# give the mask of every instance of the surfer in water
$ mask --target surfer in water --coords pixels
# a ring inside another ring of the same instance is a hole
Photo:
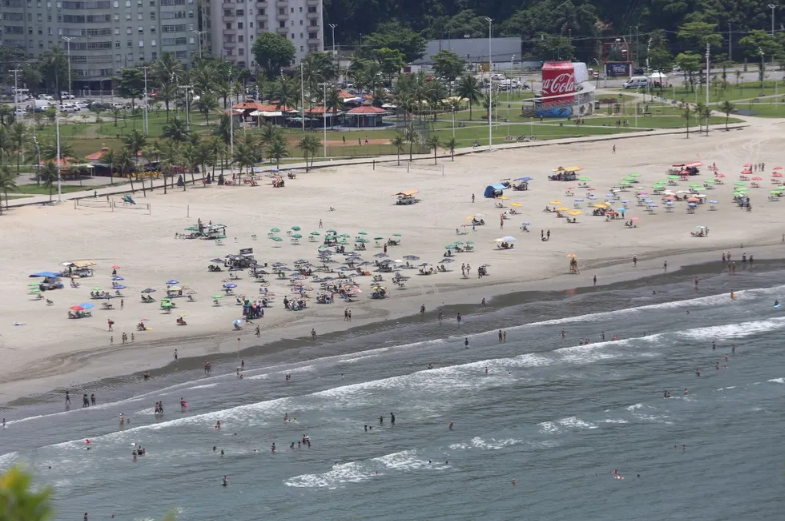
[[[780,303],[779,303],[778,299],[775,299],[774,306],[776,308],[780,307]]]

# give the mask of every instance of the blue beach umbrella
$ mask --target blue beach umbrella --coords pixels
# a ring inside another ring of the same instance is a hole
[[[168,281],[167,280],[166,284],[171,285],[175,284],[179,284],[179,281],[175,279],[172,279]]]

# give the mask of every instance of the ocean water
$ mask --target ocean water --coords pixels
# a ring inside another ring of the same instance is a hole
[[[38,484],[53,486],[58,520],[75,520],[88,511],[91,519],[152,520],[174,510],[179,520],[280,520],[519,519],[580,520],[621,519],[701,520],[776,519],[782,514],[785,465],[781,445],[785,422],[785,358],[781,339],[785,328],[785,311],[772,309],[774,298],[785,299],[785,286],[770,286],[780,272],[703,277],[698,292],[688,281],[575,294],[571,292],[487,312],[466,314],[460,327],[452,317],[394,326],[315,347],[307,345],[278,357],[247,358],[243,380],[236,379],[233,363],[218,365],[211,376],[192,371],[98,391],[99,406],[81,409],[79,391],[69,412],[60,403],[5,410],[9,425],[0,434],[0,468],[21,462],[34,472]],[[134,464],[131,453],[137,443],[148,449]],[[166,413],[156,419],[152,404],[163,399]],[[122,429],[117,423],[120,412],[132,421]],[[296,446],[304,434],[310,437],[311,448]],[[729,299],[730,285],[748,288]],[[180,412],[179,398],[189,401],[189,411]],[[498,329],[507,331],[507,343],[498,342]],[[229,475],[230,485],[221,487],[222,476]],[[592,339],[589,345],[579,345],[578,338]]]

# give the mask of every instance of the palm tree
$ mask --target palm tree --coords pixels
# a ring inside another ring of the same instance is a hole
[[[437,155],[438,149],[441,143],[437,135],[433,135],[427,140],[427,144],[430,150],[433,150],[434,154],[434,163],[437,164]]]
[[[114,167],[122,177],[128,176],[131,186],[132,192],[136,192],[133,183],[134,180],[132,175],[130,175],[134,170],[136,163],[136,157],[132,151],[127,147],[123,147],[114,157]],[[143,193],[146,195],[146,190],[142,182]]]
[[[692,109],[688,103],[682,102],[683,106],[682,116],[686,122],[686,136],[689,140],[689,129],[690,119],[693,115]]]
[[[110,174],[110,185],[113,185],[113,178],[114,180],[113,172],[115,167],[116,161],[116,157],[113,149],[110,148],[101,155],[101,162],[108,165]]]
[[[401,133],[397,133],[391,140],[391,144],[396,148],[397,152],[397,163],[400,167],[400,154],[405,148],[406,140],[405,136],[400,134]]]
[[[699,113],[700,117],[702,117],[705,119],[706,129],[706,133],[708,136],[709,130],[710,118],[712,114],[712,110],[710,106],[707,105],[703,107]]]
[[[306,165],[306,173],[308,170],[308,159],[310,155],[311,161],[311,168],[313,165],[313,159],[318,150],[321,143],[319,141],[316,137],[312,136],[306,136],[301,139],[298,146],[303,152],[304,157]]]
[[[446,86],[441,82],[437,80],[432,81],[427,83],[424,91],[428,104],[433,115],[434,122],[436,121],[438,109],[442,104],[442,100],[446,98],[448,94]]]
[[[53,188],[57,184],[59,176],[59,168],[52,160],[45,162],[44,167],[38,172],[45,187],[49,189],[49,201],[52,201]]]
[[[174,79],[180,77],[183,72],[183,65],[181,61],[175,57],[174,53],[168,52],[163,52],[153,66],[155,80],[160,84],[162,89],[166,84],[174,84]]]
[[[342,109],[344,105],[342,100],[339,95],[339,89],[331,89],[327,91],[326,99],[324,101],[324,105],[325,109],[332,112],[333,116],[331,120],[331,127],[334,127],[335,119],[336,119],[338,110]]]
[[[456,93],[460,99],[466,99],[469,103],[470,116],[469,120],[472,121],[472,107],[474,103],[476,103],[483,97],[481,93],[479,84],[475,76],[466,73],[460,80],[457,86]]]
[[[702,130],[702,119],[705,107],[705,104],[702,102],[698,102],[694,110],[693,111],[693,115],[697,117],[697,119],[699,126],[699,134]]]
[[[2,164],[6,154],[9,154],[12,147],[11,139],[9,133],[5,127],[0,126],[0,164]]]
[[[10,122],[12,121],[14,116],[13,107],[9,105],[0,105],[0,126],[6,126],[6,119]]]
[[[206,177],[206,166],[210,164],[214,164],[213,157],[214,159],[214,152],[212,146],[212,140],[203,140],[197,147],[196,157],[197,163],[200,168],[200,172],[203,178]]]
[[[730,114],[736,109],[735,105],[726,99],[720,106],[720,110],[725,114],[725,119],[726,131],[728,131],[728,122]]]
[[[214,86],[214,92],[217,96],[223,100],[223,108],[227,110],[227,103],[232,100],[230,98],[232,91],[230,84],[226,81],[222,81]]]
[[[16,172],[19,176],[21,158],[24,153],[24,147],[27,136],[27,130],[25,124],[18,122],[11,125],[9,129],[9,133],[10,141],[16,153]]]
[[[16,183],[16,176],[11,170],[9,166],[5,165],[0,168],[0,191],[6,196],[6,208],[8,208],[9,203],[8,192],[18,190],[18,187]],[[2,202],[0,199],[0,215],[2,215]]]
[[[445,144],[446,147],[449,151],[451,155],[452,161],[454,161],[454,155],[457,144],[455,137],[451,137]]]
[[[188,141],[189,131],[186,122],[176,117],[174,117],[171,121],[165,124],[162,129],[162,137],[178,142],[184,142]]]
[[[181,156],[184,163],[186,165],[187,169],[191,176],[193,186],[195,184],[194,172],[200,164],[201,158],[199,146],[188,142],[181,150]],[[183,188],[184,192],[186,189],[186,183],[184,179]]]
[[[182,159],[181,143],[173,140],[167,140],[159,143],[159,152],[163,178],[164,189],[164,193],[167,194],[167,177],[170,176],[171,169],[179,165]]]
[[[169,122],[170,108],[170,104],[176,100],[177,96],[177,87],[174,83],[168,82],[164,82],[161,86],[155,98],[158,101],[164,103],[166,114],[166,121]]]
[[[281,75],[276,81],[273,86],[272,97],[275,102],[277,110],[282,108],[280,107],[285,107],[289,108],[297,106],[300,98],[300,92],[299,83],[293,79],[289,79]]]
[[[251,169],[257,162],[258,153],[252,144],[247,142],[240,142],[235,148],[233,161],[238,164],[240,169],[239,174],[239,178],[242,179],[243,170],[246,168]]]
[[[286,143],[282,136],[278,136],[273,142],[269,144],[267,153],[268,157],[276,159],[276,168],[278,168],[280,164],[281,159],[289,156],[288,150],[286,146]]]
[[[404,134],[404,138],[407,143],[409,143],[409,149],[410,163],[412,160],[413,149],[413,145],[418,139],[419,135],[417,131],[415,130],[413,125],[408,125],[410,126],[405,127]]]
[[[218,109],[218,103],[213,94],[208,92],[206,92],[201,95],[199,100],[195,103],[198,110],[203,113],[206,119],[206,124],[210,125],[209,124],[209,112]]]

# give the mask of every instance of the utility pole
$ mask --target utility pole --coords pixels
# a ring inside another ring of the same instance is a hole
[[[186,128],[189,132],[190,128],[189,109],[189,93],[193,86],[194,85],[184,85],[177,88],[179,89],[183,89],[185,93],[186,115]]]
[[[301,72],[301,121],[303,133],[305,131],[304,110],[304,64],[301,60],[300,66]]]
[[[779,5],[773,4],[768,4],[768,6],[771,10],[772,11],[771,22],[771,36],[774,36],[775,28],[775,11],[778,6]]]
[[[19,107],[18,104],[19,100],[18,99],[19,95],[18,90],[18,73],[22,71],[19,69],[15,69],[7,71],[14,74],[14,110],[15,108],[14,117],[17,118],[18,116]]]
[[[67,46],[68,68],[68,83],[69,87],[68,90],[69,94],[73,94],[72,90],[71,71],[70,47],[70,43],[73,37],[68,37],[62,36],[61,38],[67,42]],[[58,95],[59,98],[59,92]]]
[[[507,91],[507,124],[506,126],[507,134],[509,137],[510,128],[509,124],[510,112],[510,92],[512,89],[512,79],[508,79],[509,83]],[[513,54],[510,61],[510,70],[512,76],[512,72],[515,55]]]
[[[492,151],[492,99],[493,92],[492,73],[492,24],[493,20],[489,17],[485,18],[488,23],[488,44],[489,66],[489,83],[488,100],[489,104],[488,113],[489,141],[488,150]]]
[[[198,43],[199,55],[200,61],[202,58],[202,35],[206,32],[204,31],[196,30],[192,31],[198,35]]]
[[[331,27],[332,35],[332,50],[333,56],[334,58],[336,53],[335,32],[335,28],[339,25],[335,24],[329,24],[330,29]]]
[[[56,161],[56,165],[58,170],[57,179],[58,203],[61,202],[61,197],[62,193],[61,188],[61,157],[60,138],[59,111],[59,107],[55,107],[56,117],[56,152],[57,156]]]
[[[327,157],[327,147],[326,116],[326,109],[327,111],[326,102],[326,88],[327,84],[326,82],[322,84],[323,88],[323,98],[322,102],[323,116],[323,155],[326,160]]]
[[[146,135],[149,134],[149,120],[148,111],[147,76],[147,72],[149,67],[146,66],[142,67],[144,72],[144,130]]]

